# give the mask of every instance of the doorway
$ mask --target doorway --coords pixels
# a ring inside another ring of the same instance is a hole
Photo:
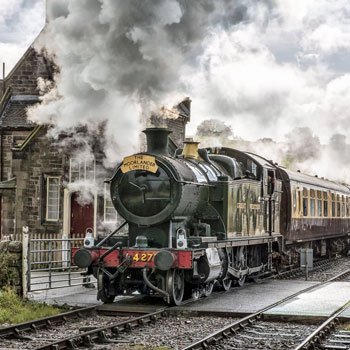
[[[89,231],[93,232],[94,226],[94,203],[86,203],[88,204],[82,203],[79,199],[79,192],[75,192],[71,194],[71,199],[70,234],[70,238],[82,238],[86,236],[86,232]]]

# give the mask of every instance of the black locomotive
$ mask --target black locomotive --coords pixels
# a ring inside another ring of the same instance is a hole
[[[185,142],[183,150],[176,151],[175,155],[170,155],[168,149],[169,130],[158,128],[145,129],[147,140],[147,152],[126,157],[116,170],[110,182],[111,196],[114,207],[125,220],[114,232],[86,247],[73,251],[74,262],[96,276],[98,281],[98,298],[105,302],[112,302],[116,295],[136,293],[161,296],[170,304],[180,304],[184,297],[208,295],[212,292],[214,284],[227,291],[233,282],[242,285],[247,276],[256,278],[281,266],[297,264],[300,247],[314,248],[315,257],[345,251],[350,229],[350,191],[348,187],[330,181],[288,170],[254,154],[223,147],[199,149],[197,142]],[[127,235],[119,232],[127,223],[128,227]]]

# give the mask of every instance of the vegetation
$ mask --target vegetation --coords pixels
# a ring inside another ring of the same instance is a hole
[[[46,304],[36,303],[29,301],[24,300],[16,294],[14,290],[8,287],[0,291],[0,324],[15,324],[54,315],[60,313],[61,310],[53,307]]]
[[[0,257],[0,285],[7,285],[11,284],[12,281],[19,278],[18,275],[18,270],[12,266],[16,266],[16,254],[11,253],[7,252],[1,252]]]

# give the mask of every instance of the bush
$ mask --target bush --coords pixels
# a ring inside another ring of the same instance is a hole
[[[21,267],[17,265],[21,262],[19,262],[17,254],[8,252],[1,252],[0,255],[0,286],[15,285],[19,283],[19,272],[21,269]]]
[[[7,287],[0,291],[0,324],[15,324],[45,317],[58,314],[61,310],[53,307],[46,304],[37,303],[21,299],[16,293],[15,290],[9,287]]]

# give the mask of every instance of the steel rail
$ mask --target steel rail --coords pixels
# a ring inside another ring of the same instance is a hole
[[[323,323],[302,342],[298,346],[293,349],[298,350],[304,349],[306,350],[310,348],[314,348],[317,343],[323,338],[327,335],[339,316],[347,309],[350,307],[350,300],[338,309]],[[350,268],[329,280],[329,282],[334,281],[341,279],[350,275]]]
[[[263,313],[294,298],[299,295],[310,291],[318,288],[322,285],[338,280],[350,274],[350,269],[349,269],[326,281],[315,284],[291,295],[281,300],[261,309],[254,313],[234,322],[231,324],[214,332],[198,341],[182,349],[182,350],[199,349],[207,349],[210,344],[215,344],[217,341],[225,339],[236,333],[238,331],[243,329],[247,326],[260,319],[263,317]]]
[[[166,317],[170,314],[166,311],[171,307],[166,307],[158,311],[141,316],[135,317],[131,319],[125,321],[119,322],[98,328],[72,336],[52,342],[48,344],[35,348],[35,350],[53,350],[74,349],[78,346],[83,346],[92,347],[95,340],[96,341],[102,343],[112,343],[113,339],[109,338],[105,332],[110,330],[113,335],[118,336],[119,333],[123,331],[129,331],[133,328],[139,327],[150,323],[155,322],[162,317]]]
[[[334,325],[334,324],[337,320],[337,319],[344,311],[350,307],[350,300],[343,305],[343,306],[338,309],[324,322],[313,332],[296,347],[292,350],[300,350],[304,349],[306,350],[310,348],[315,348],[316,344],[320,342],[320,340],[326,336]]]
[[[297,267],[290,270],[284,271],[280,273],[273,275],[268,278],[272,279],[276,279],[278,280],[281,279],[286,279],[295,277],[299,277],[305,275],[305,270],[301,269],[301,267]],[[317,272],[323,268],[326,268],[337,262],[341,260],[341,258],[331,258],[333,259],[322,260],[315,262],[314,265],[313,270],[308,273],[314,272]]]
[[[21,337],[20,333],[26,331],[35,330],[46,327],[50,327],[59,322],[66,321],[76,316],[81,317],[92,312],[96,309],[96,306],[91,306],[89,307],[82,308],[52,316],[47,317],[31,321],[9,326],[8,327],[0,328],[0,339],[6,337]]]

